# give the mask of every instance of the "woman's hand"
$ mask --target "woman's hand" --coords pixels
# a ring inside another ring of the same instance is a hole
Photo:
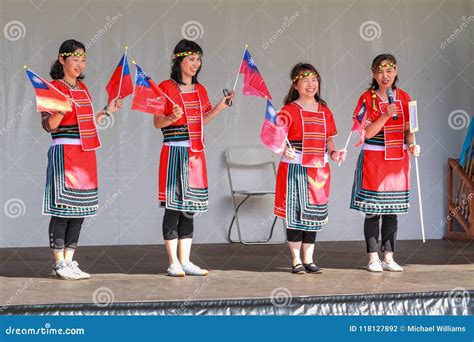
[[[397,114],[398,110],[396,105],[394,104],[389,104],[387,107],[387,113],[389,116],[390,117],[397,116]]]
[[[293,148],[289,147],[286,147],[284,153],[285,156],[290,159],[295,159],[296,157],[296,152]]]
[[[334,161],[338,161],[340,162],[345,161],[347,153],[347,151],[345,150],[335,150],[330,153],[330,158]]]
[[[117,97],[110,102],[107,107],[108,111],[112,113],[118,112],[123,105],[123,101],[121,98]]]
[[[183,110],[178,104],[174,104],[172,108],[172,112],[170,116],[169,117],[170,121],[174,122],[179,120],[182,116],[184,114]]]
[[[419,145],[411,144],[410,144],[409,148],[409,152],[416,157],[419,157],[421,150],[420,146]]]
[[[230,90],[229,95],[223,97],[219,102],[217,106],[218,106],[219,110],[223,110],[226,109],[230,107],[227,102],[230,100],[232,101],[235,97],[235,92]]]

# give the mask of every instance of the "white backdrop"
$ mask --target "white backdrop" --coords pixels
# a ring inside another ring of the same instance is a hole
[[[446,214],[446,159],[458,156],[473,106],[474,65],[473,60],[474,1],[418,1],[156,1],[26,1],[0,0],[0,27],[3,34],[0,38],[0,247],[27,246],[47,246],[48,217],[40,215],[48,150],[52,138],[41,129],[39,114],[35,113],[34,94],[22,68],[26,64],[45,77],[62,41],[71,38],[84,42],[88,48],[88,63],[85,81],[91,91],[96,108],[104,107],[106,99],[105,86],[126,44],[130,55],[158,82],[169,77],[171,49],[183,36],[197,41],[204,48],[203,67],[199,80],[206,86],[214,105],[225,87],[232,87],[242,55],[243,46],[247,44],[274,98],[273,104],[279,108],[290,84],[289,71],[296,62],[308,61],[316,65],[322,76],[322,93],[334,114],[339,133],[336,142],[341,148],[351,126],[351,116],[358,97],[370,82],[370,62],[378,53],[391,52],[398,58],[400,85],[418,101],[421,131],[416,137],[422,148],[420,166],[427,238],[440,240],[444,232],[443,220]],[[161,224],[163,212],[157,205],[157,168],[162,136],[153,126],[151,115],[131,111],[128,97],[124,109],[101,127],[102,148],[98,152],[100,187],[100,208],[98,216],[85,222],[80,244],[147,244],[162,243]],[[231,145],[258,145],[265,104],[263,99],[239,96],[232,107],[205,128],[210,188],[210,206],[208,212],[196,218],[195,241],[202,243],[225,242],[226,230],[232,216],[232,206],[222,152]],[[320,240],[363,240],[363,215],[348,209],[357,151],[354,138],[349,149],[348,160],[342,167],[332,166],[332,186],[330,202],[330,221],[319,235]],[[267,231],[272,212],[272,199],[262,198],[249,203],[250,208],[241,211],[246,238],[261,237]],[[412,172],[412,199],[409,214],[400,217],[399,239],[416,239],[421,238],[414,172]],[[271,178],[263,175],[261,183],[271,186]],[[276,238],[283,238],[280,227]]]

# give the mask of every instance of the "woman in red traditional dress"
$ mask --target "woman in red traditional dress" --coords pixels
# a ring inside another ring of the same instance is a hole
[[[372,65],[372,73],[373,77],[371,87],[361,95],[352,118],[365,125],[365,138],[356,168],[351,201],[351,208],[365,213],[364,232],[369,262],[366,270],[373,272],[391,271],[400,272],[404,269],[394,260],[395,243],[398,226],[397,215],[407,213],[409,205],[410,167],[408,152],[416,156],[420,154],[420,147],[414,144],[414,136],[410,133],[408,105],[410,98],[409,94],[395,85],[398,81],[396,59],[392,54],[381,54],[374,59]],[[382,262],[377,254],[380,225],[382,220],[381,229],[382,241],[381,250],[384,254]]]
[[[86,66],[86,50],[83,44],[75,40],[70,39],[63,42],[60,47],[58,57],[51,67],[50,74],[53,80],[51,84],[71,99],[72,111],[68,112],[42,112],[42,125],[45,130],[52,135],[53,142],[48,152],[48,163],[46,183],[43,204],[43,215],[51,215],[49,230],[49,237],[50,245],[53,251],[54,263],[52,275],[60,279],[74,280],[91,278],[89,274],[79,269],[78,264],[73,258],[77,245],[82,225],[85,217],[96,215],[98,207],[98,186],[96,156],[95,150],[101,146],[96,127],[96,122],[100,122],[105,116],[120,109],[123,102],[119,99],[115,99],[102,110],[94,114],[90,95],[88,89],[82,81],[84,77],[83,72]]]
[[[159,86],[168,97],[165,109],[165,116],[154,116],[154,126],[162,130],[164,138],[160,157],[159,176],[159,197],[160,205],[165,208],[162,229],[169,262],[167,275],[181,277],[187,275],[205,276],[209,272],[190,262],[190,256],[194,226],[194,213],[207,211],[208,201],[208,188],[206,164],[205,159],[203,130],[204,126],[211,121],[223,110],[230,106],[226,103],[234,97],[234,93],[222,98],[216,106],[212,107],[207,94],[206,88],[198,82],[197,78],[201,69],[203,52],[200,46],[195,42],[183,39],[175,47],[173,53],[173,60],[170,79],[162,82]]]
[[[313,273],[318,273],[319,269],[313,261],[314,247],[317,232],[328,220],[328,202],[330,186],[330,176],[329,159],[336,161],[343,161],[346,155],[345,151],[335,149],[333,138],[337,135],[337,131],[333,116],[326,103],[320,96],[321,78],[315,67],[310,64],[299,63],[293,67],[290,77],[292,82],[289,92],[284,101],[284,106],[278,114],[277,122],[288,126],[288,138],[289,146],[285,150],[279,165],[276,184],[275,206],[274,211],[275,215],[286,220],[287,228],[287,238],[292,257],[292,273],[298,274]]]

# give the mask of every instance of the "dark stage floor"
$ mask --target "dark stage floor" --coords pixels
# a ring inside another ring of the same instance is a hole
[[[366,298],[386,294],[447,291],[455,289],[474,290],[474,243],[439,240],[433,240],[424,244],[420,241],[400,241],[398,245],[397,260],[406,270],[402,273],[387,272],[376,274],[365,271],[366,259],[364,242],[319,242],[316,247],[316,262],[323,270],[323,274],[291,275],[290,270],[289,252],[286,245],[270,246],[244,246],[240,244],[211,244],[194,246],[192,259],[196,264],[210,269],[210,276],[203,277],[170,278],[165,275],[167,259],[163,245],[79,247],[77,259],[82,269],[92,274],[91,280],[75,281],[50,280],[51,265],[49,248],[0,249],[0,305],[63,304],[101,302],[105,301],[124,302],[191,301],[220,299],[264,298],[315,296],[362,295]]]

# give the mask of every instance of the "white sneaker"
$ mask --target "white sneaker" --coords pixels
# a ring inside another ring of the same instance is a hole
[[[167,275],[173,277],[183,277],[185,276],[185,272],[184,272],[182,267],[179,263],[175,263],[171,265],[170,265],[168,269],[167,270]]]
[[[64,280],[79,280],[80,278],[78,274],[66,263],[65,262],[61,262],[60,264],[53,266],[52,277]]]
[[[378,259],[371,261],[367,266],[367,270],[370,272],[383,272],[382,262]]]
[[[207,276],[209,272],[205,269],[202,269],[198,266],[189,261],[189,262],[182,264],[182,268],[186,275],[199,276]]]
[[[77,261],[73,261],[68,263],[68,266],[78,275],[79,279],[87,279],[91,278],[91,276],[90,274],[83,271],[78,267],[78,263]]]
[[[382,262],[383,271],[384,270],[385,270],[393,272],[403,272],[403,268],[399,265],[393,260],[389,261],[391,262],[385,263],[387,262]]]

